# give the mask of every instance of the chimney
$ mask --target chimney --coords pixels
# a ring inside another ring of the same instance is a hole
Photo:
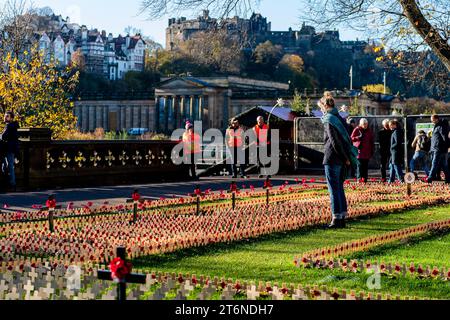
[[[126,40],[126,48],[129,48],[130,45],[130,41],[131,39],[129,35],[127,35]]]
[[[110,33],[108,35],[108,41],[111,41],[109,42],[113,41],[113,35],[114,34]]]

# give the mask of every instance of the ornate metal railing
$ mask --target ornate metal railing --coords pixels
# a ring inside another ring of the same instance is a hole
[[[20,131],[22,136],[17,166],[17,180],[20,189],[62,188],[62,187],[108,185],[115,184],[143,183],[155,181],[168,181],[174,179],[180,180],[188,178],[188,171],[186,166],[175,165],[171,159],[173,147],[178,143],[169,141],[52,141],[49,136],[42,135],[43,129],[25,129]]]

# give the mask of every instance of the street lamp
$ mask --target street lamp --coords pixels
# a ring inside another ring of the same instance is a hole
[[[285,101],[281,98],[280,97],[277,101],[277,102],[271,110],[269,114],[269,115],[268,119],[267,124],[270,125],[270,119],[273,112],[277,107],[283,107],[285,105]]]

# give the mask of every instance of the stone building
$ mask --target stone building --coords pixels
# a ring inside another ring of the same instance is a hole
[[[365,41],[341,41],[339,31],[335,30],[328,30],[324,32],[316,32],[315,28],[304,23],[300,30],[294,30],[290,28],[284,31],[272,31],[270,22],[259,13],[255,13],[248,19],[238,17],[219,19],[209,17],[209,10],[204,10],[202,15],[195,19],[187,20],[185,17],[169,19],[168,26],[166,30],[166,49],[171,50],[175,50],[184,42],[194,37],[196,33],[221,28],[225,28],[230,36],[241,42],[246,44],[250,49],[255,48],[258,44],[269,41],[276,45],[281,45],[284,49],[286,53],[291,53],[304,54],[312,50],[320,50],[321,48],[332,49],[347,49],[356,52],[363,52],[368,43]]]
[[[184,127],[185,120],[202,121],[204,129],[215,128],[223,130],[227,127],[229,119],[246,110],[259,105],[274,105],[279,97],[289,97],[289,85],[275,82],[255,80],[229,76],[230,77],[176,77],[163,80],[155,90],[156,108],[156,131],[163,132],[169,132],[174,129]]]
[[[99,31],[96,29],[89,30],[86,26],[80,26],[71,22],[68,18],[64,19],[60,16],[36,16],[34,26],[34,41],[38,43],[39,49],[44,52],[48,61],[53,57],[61,66],[66,66],[71,63],[73,54],[80,49],[85,59],[85,67],[88,72],[103,76],[111,80],[122,79],[127,71],[143,71],[145,66],[145,55],[146,43],[139,34],[133,36],[129,35],[124,37],[120,35],[115,38],[111,33],[107,35],[106,31]]]

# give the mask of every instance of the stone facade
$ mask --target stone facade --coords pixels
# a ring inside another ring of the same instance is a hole
[[[155,100],[104,100],[100,101],[94,100],[90,101],[77,101],[75,104],[75,114],[78,119],[78,126],[81,131],[86,132],[91,132],[98,128],[102,128],[106,131],[117,131],[128,130],[132,128],[146,128],[151,131],[155,131]]]

